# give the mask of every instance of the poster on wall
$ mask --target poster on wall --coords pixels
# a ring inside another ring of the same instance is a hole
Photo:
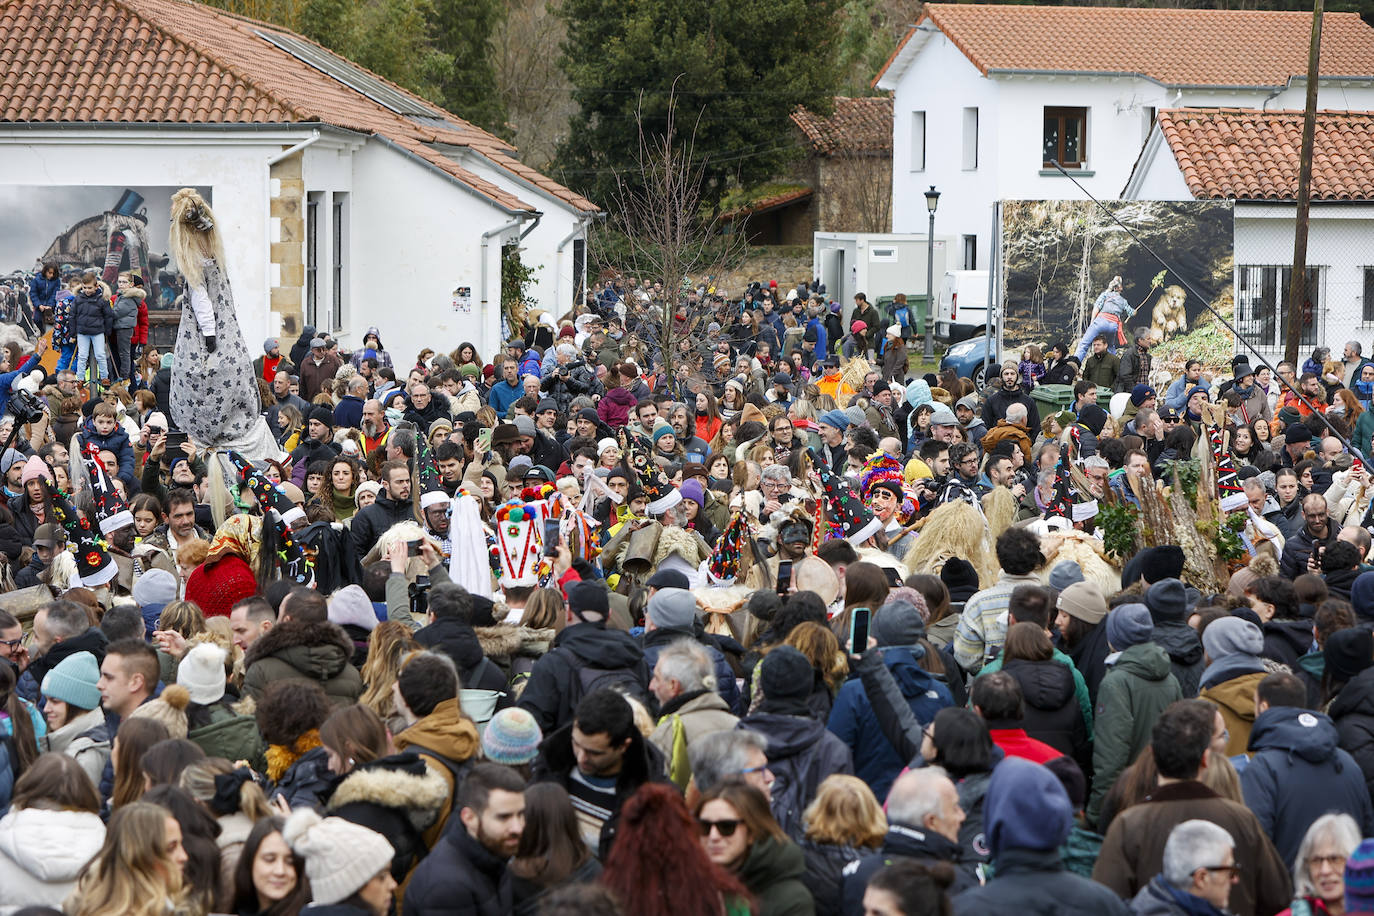
[[[1220,370],[1228,366],[1236,347],[1234,337],[1204,306],[1204,300],[1230,321],[1234,314],[1233,275],[1233,207],[1231,201],[1108,201],[1115,216],[1170,265],[1166,268],[1092,201],[1003,201],[1004,347],[1008,359],[1019,360],[1025,347],[1065,346],[1069,355],[1089,355],[1093,338],[1105,333],[1116,350],[1133,345],[1135,329],[1147,327],[1153,332],[1155,367],[1177,374],[1187,358],[1199,358],[1207,369]],[[1189,284],[1202,298],[1187,290]]]
[[[181,186],[32,186],[0,185],[0,261],[0,321],[23,324],[28,313],[28,282],[44,264],[55,264],[63,280],[93,268],[113,290],[119,272],[129,271],[144,277],[150,316],[150,344],[168,346],[173,342],[185,283],[176,264],[171,260],[169,241],[171,198]],[[207,201],[211,200],[211,188],[201,187],[197,189]]]

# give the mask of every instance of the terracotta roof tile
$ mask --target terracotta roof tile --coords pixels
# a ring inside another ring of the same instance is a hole
[[[983,72],[1020,71],[1140,74],[1168,86],[1280,86],[1305,73],[1311,26],[1311,13],[1278,11],[958,4],[926,4],[921,20],[907,35],[879,74],[880,78],[924,22],[931,21]],[[1355,13],[1327,13],[1323,23],[1321,71],[1325,78],[1344,76],[1374,78],[1374,31]]]
[[[0,0],[0,122],[51,122],[100,121],[140,123],[283,123],[320,122],[388,139],[504,207],[520,212],[535,209],[516,195],[503,190],[433,149],[439,131],[390,109],[294,56],[258,33],[273,34],[304,43],[331,57],[329,52],[285,30],[186,0]],[[514,160],[512,146],[452,114],[440,112],[456,129],[444,130],[442,142],[467,147],[491,160],[496,167],[586,213],[599,209],[591,201]],[[419,107],[439,110],[403,89],[386,84]]]
[[[1193,197],[1200,199],[1283,200],[1297,199],[1303,117],[1302,111],[1266,111],[1243,109],[1178,109],[1159,112],[1159,128],[1176,160]],[[1318,112],[1313,153],[1311,199],[1315,201],[1374,201],[1374,112],[1326,112]]]
[[[835,97],[833,113],[828,117],[818,116],[802,106],[792,113],[791,119],[803,133],[813,151],[826,157],[842,153],[890,156],[892,150],[893,104],[890,96],[857,98]]]

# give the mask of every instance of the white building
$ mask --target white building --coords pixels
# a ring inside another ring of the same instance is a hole
[[[1122,195],[1129,200],[1235,199],[1234,228],[1236,324],[1239,331],[1268,357],[1280,360],[1286,337],[1303,111],[1193,109],[1162,111]],[[1374,131],[1374,112],[1324,112],[1318,115],[1313,157],[1312,202],[1307,258],[1307,294],[1299,352],[1304,360],[1315,345],[1328,345],[1338,354],[1345,340],[1357,340],[1371,353],[1370,331],[1374,328],[1374,161],[1369,154]]]
[[[530,294],[542,308],[566,312],[585,276],[585,229],[599,211],[593,203],[519,163],[515,150],[497,138],[290,32],[184,0],[15,0],[0,23],[0,191],[35,204],[84,188],[117,189],[209,188],[227,246],[228,270],[250,352],[267,336],[281,336],[284,351],[305,324],[332,331],[349,347],[360,342],[363,329],[376,324],[398,367],[408,366],[423,346],[447,351],[468,340],[488,359],[499,350],[502,245],[520,244],[523,264],[536,269]],[[47,237],[5,242],[3,271],[32,266],[53,237],[50,231]],[[150,200],[145,220],[149,237],[165,239],[165,194],[160,214]],[[155,316],[154,338],[169,339],[176,311]]]
[[[962,268],[987,267],[993,202],[1003,199],[1083,199],[1082,192],[1049,163],[1057,159],[1096,197],[1119,197],[1160,109],[1191,107],[1302,108],[1311,19],[1308,13],[1145,8],[1004,6],[931,3],[874,80],[876,86],[894,92],[893,232],[925,232],[928,218],[923,194],[932,184],[941,192],[935,232],[962,238]],[[1319,100],[1322,109],[1374,110],[1374,31],[1352,13],[1327,13],[1324,23]]]

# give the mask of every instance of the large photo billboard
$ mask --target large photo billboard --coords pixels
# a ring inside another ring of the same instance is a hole
[[[1230,320],[1234,313],[1233,280],[1233,207],[1230,201],[1115,201],[1105,204],[1132,232],[1128,232],[1092,201],[1004,201],[1002,209],[1003,292],[1003,344],[1009,359],[1017,359],[1025,345],[1065,345],[1071,355],[1088,352],[1093,337],[1105,333],[1118,348],[1132,345],[1135,329],[1151,328],[1157,368],[1181,369],[1184,359],[1198,357],[1209,369],[1225,367],[1235,350],[1235,339],[1205,306],[1209,305]],[[1168,263],[1167,268],[1146,249],[1146,245]]]
[[[171,198],[181,186],[44,186],[0,185],[0,264],[0,321],[27,325],[29,279],[45,264],[54,263],[64,280],[87,269],[95,269],[112,289],[120,272],[130,271],[144,277],[150,316],[150,343],[171,345],[186,284],[171,256],[169,242]],[[211,188],[196,188],[209,201]]]

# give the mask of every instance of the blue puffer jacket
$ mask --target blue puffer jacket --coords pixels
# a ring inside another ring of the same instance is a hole
[[[880,801],[886,798],[893,782],[907,762],[884,736],[860,680],[854,677],[842,686],[832,707],[827,728],[849,747],[854,761],[856,775],[867,783]],[[953,705],[953,700],[945,684],[919,666],[911,648],[886,647],[882,651],[884,663],[891,672],[917,721],[927,726],[940,709]]]
[[[60,277],[46,278],[41,271],[29,281],[29,293],[31,305],[36,308],[40,306],[54,306],[56,295],[62,284]]]
[[[72,311],[76,332],[80,335],[104,335],[110,330],[114,316],[102,293],[98,290],[95,294],[89,296],[78,290],[72,303]]]
[[[1245,805],[1251,809],[1290,870],[1308,826],[1323,814],[1334,812],[1352,816],[1365,836],[1374,832],[1374,811],[1364,777],[1353,756],[1338,747],[1338,730],[1330,718],[1322,713],[1291,707],[1272,707],[1259,714],[1253,723],[1248,748],[1253,756],[1240,775]]]
[[[134,451],[127,433],[117,423],[109,435],[102,435],[97,432],[92,419],[85,422],[81,429],[80,437],[83,447],[87,443],[94,443],[98,449],[108,450],[114,453],[118,460],[118,477],[125,482],[131,493],[136,491],[136,481],[134,468],[135,460]]]

